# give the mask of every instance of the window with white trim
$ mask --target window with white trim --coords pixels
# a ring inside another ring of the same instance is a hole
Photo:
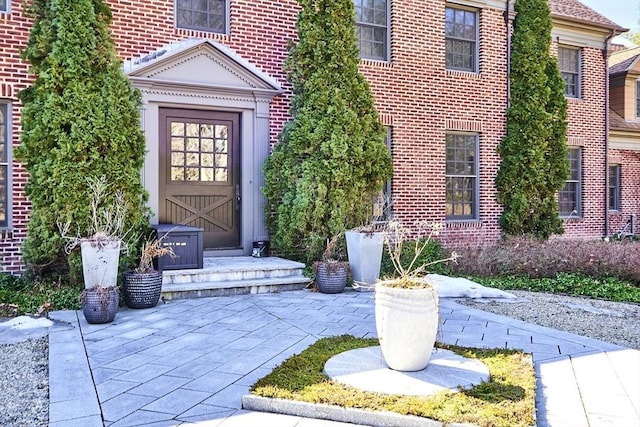
[[[478,71],[477,64],[477,60],[478,38],[477,11],[459,8],[449,7],[445,7],[445,64],[447,69],[467,71],[474,72]]]
[[[228,32],[229,4],[229,0],[176,0],[175,5],[175,13],[176,27],[178,28],[220,33],[224,34]]]
[[[610,210],[620,210],[621,190],[621,166],[618,164],[610,164],[609,167],[609,177],[608,181],[609,185],[609,189],[608,200],[609,198],[608,206]]]
[[[0,0],[0,12],[9,12],[10,2],[10,0]]]
[[[563,188],[558,194],[560,216],[569,218],[574,217],[582,217],[582,149],[575,147],[569,147],[568,152],[568,158],[570,169],[570,174]]]
[[[577,98],[581,97],[580,89],[581,83],[581,53],[579,48],[558,47],[558,58],[561,75],[565,83],[565,95],[568,97]]]
[[[478,174],[479,165],[478,156],[478,145],[479,138],[477,134],[448,133],[446,137],[446,220],[473,220],[478,219],[478,196],[479,192],[478,183],[479,179]]]
[[[636,117],[640,119],[640,80],[636,80],[636,84],[635,88],[636,90],[635,94],[636,108]]]
[[[362,58],[387,61],[389,58],[388,52],[389,48],[389,36],[390,32],[389,28],[390,16],[389,10],[390,4],[390,0],[354,0],[356,27],[356,33],[359,45],[360,54]]]
[[[9,104],[0,102],[0,228],[8,227],[9,223],[9,162],[10,136]]]

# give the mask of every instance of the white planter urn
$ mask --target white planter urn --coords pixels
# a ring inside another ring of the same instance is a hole
[[[121,240],[108,240],[94,241],[88,240],[81,242],[81,251],[83,270],[85,289],[89,289],[98,286],[108,287],[117,285],[119,257],[121,245]]]
[[[439,325],[439,300],[437,292],[434,287],[409,289],[386,286],[383,280],[375,285],[375,315],[377,332],[382,354],[387,365],[392,369],[399,371],[418,371],[423,369],[427,366],[433,350]]]
[[[384,234],[383,232],[367,232],[347,231],[345,234],[347,246],[348,256],[352,277],[355,284],[354,288],[359,291],[373,291],[375,284],[379,278],[382,257]]]

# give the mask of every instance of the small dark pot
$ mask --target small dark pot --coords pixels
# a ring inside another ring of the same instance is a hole
[[[323,293],[332,294],[340,293],[344,291],[346,286],[349,266],[347,262],[316,262],[315,267],[316,285],[319,292]]]
[[[95,324],[109,323],[114,320],[119,306],[119,288],[115,287],[93,288],[83,290],[81,298],[82,311],[88,323]]]
[[[154,270],[147,273],[138,273],[131,271],[123,273],[123,293],[125,305],[130,308],[139,309],[155,307],[160,299],[162,287],[162,272]]]

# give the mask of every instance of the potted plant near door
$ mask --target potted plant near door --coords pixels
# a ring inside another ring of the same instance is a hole
[[[349,264],[355,290],[360,291],[373,291],[379,278],[384,244],[384,231],[391,214],[391,200],[386,194],[380,194],[373,205],[373,216],[370,224],[364,225],[350,230],[345,233]]]
[[[118,309],[119,301],[119,291],[117,284],[119,260],[121,250],[126,250],[126,245],[121,244],[129,232],[125,228],[125,220],[128,207],[122,191],[116,191],[113,203],[106,204],[109,187],[105,176],[97,178],[86,178],[91,194],[91,218],[89,227],[85,236],[70,236],[71,223],[58,224],[61,235],[68,240],[65,249],[68,254],[79,246],[81,251],[84,284],[85,288],[81,295],[82,310],[88,323],[105,323],[110,322],[114,319]]]
[[[341,256],[334,257],[337,243],[342,234],[341,233],[328,240],[321,260],[314,263],[313,267],[315,275],[315,281],[318,291],[322,293],[333,294],[344,292],[347,283],[349,267],[349,263],[345,261],[341,260]]]
[[[154,269],[153,260],[159,257],[166,255],[175,258],[174,252],[171,246],[163,245],[162,240],[164,236],[160,238],[154,237],[146,240],[142,247],[141,254],[138,264],[134,269],[124,273],[123,278],[123,293],[125,305],[130,308],[139,309],[155,307],[160,299],[162,286],[162,272]]]
[[[448,258],[436,260],[417,265],[421,255],[437,231],[437,227],[433,226],[426,239],[420,237],[424,236],[425,223],[418,224],[419,231],[417,239],[408,243],[409,230],[397,221],[391,221],[388,225],[384,237],[389,256],[397,274],[396,277],[377,281],[375,288],[375,309],[376,327],[382,354],[387,365],[392,369],[400,371],[418,371],[426,367],[434,347],[439,321],[439,299],[436,289],[424,277],[429,266],[441,262],[454,261],[458,257],[454,251]],[[405,244],[412,254],[408,263],[401,262]]]

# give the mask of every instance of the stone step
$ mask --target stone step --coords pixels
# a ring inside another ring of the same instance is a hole
[[[288,277],[219,282],[202,282],[183,284],[177,284],[163,285],[162,290],[162,299],[167,300],[184,299],[206,297],[224,296],[278,292],[304,289],[310,283],[310,279],[303,276]]]
[[[203,269],[165,270],[163,274],[163,283],[170,284],[180,284],[198,282],[214,282],[248,280],[270,278],[297,276],[302,275],[305,265],[301,263],[276,257],[259,258],[247,257],[206,257],[203,262]]]
[[[305,264],[276,257],[259,258],[247,257],[206,257],[203,262],[203,269],[173,270],[163,270],[163,279],[162,296],[164,300],[217,296],[223,296],[254,293],[276,292],[301,289],[307,286],[311,281],[303,275]]]

